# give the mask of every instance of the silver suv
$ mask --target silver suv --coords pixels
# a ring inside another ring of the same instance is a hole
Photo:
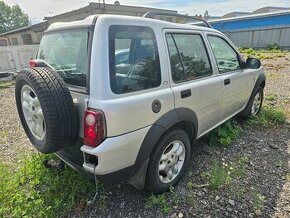
[[[83,170],[96,176],[99,180],[110,182],[128,181],[137,188],[141,189],[145,188],[156,193],[166,191],[171,185],[175,185],[184,173],[190,160],[191,146],[196,140],[237,114],[244,117],[254,116],[258,114],[262,105],[265,82],[264,71],[259,60],[250,58],[245,61],[231,41],[220,32],[209,27],[200,27],[200,21],[190,24],[177,24],[148,18],[150,14],[142,18],[111,15],[93,15],[81,21],[52,24],[42,38],[36,60],[30,60],[31,68],[24,70],[18,75],[16,83],[16,99],[19,115],[25,132],[37,150],[44,153],[54,153],[74,169]]]

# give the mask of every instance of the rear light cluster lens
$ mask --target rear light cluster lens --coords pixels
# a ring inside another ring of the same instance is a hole
[[[36,67],[37,63],[36,64],[36,60],[31,59],[29,62],[30,67]]]
[[[93,110],[89,109],[85,111],[84,122],[84,144],[91,147],[96,147],[101,144],[101,143],[104,139],[106,135],[106,131],[105,118],[103,112],[98,110]]]

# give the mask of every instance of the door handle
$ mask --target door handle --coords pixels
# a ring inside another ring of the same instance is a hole
[[[230,83],[230,79],[229,78],[224,80],[224,85],[229,85]]]
[[[181,91],[181,96],[182,100],[184,98],[186,98],[191,96],[191,89],[189,89]]]

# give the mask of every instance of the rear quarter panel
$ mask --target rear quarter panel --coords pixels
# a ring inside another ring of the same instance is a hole
[[[90,88],[89,107],[102,110],[105,114],[107,129],[107,137],[110,137],[120,135],[140,129],[151,125],[161,116],[174,108],[174,101],[173,94],[169,86],[168,69],[168,63],[164,55],[165,51],[161,28],[155,26],[153,21],[144,22],[144,19],[140,19],[135,17],[131,19],[120,17],[101,17],[97,20],[93,37],[90,73]],[[161,84],[159,87],[151,89],[119,95],[112,92],[110,87],[109,64],[109,40],[108,31],[110,25],[122,25],[143,26],[150,27],[155,33],[159,53],[161,72]],[[154,113],[152,110],[152,102],[157,98],[161,103],[162,107],[160,113]]]

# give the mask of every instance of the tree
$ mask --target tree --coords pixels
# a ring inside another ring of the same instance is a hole
[[[4,1],[0,0],[0,33],[2,33],[29,25],[29,18],[27,14],[25,14],[19,6],[20,5],[14,5],[10,7],[10,6],[4,3]]]

